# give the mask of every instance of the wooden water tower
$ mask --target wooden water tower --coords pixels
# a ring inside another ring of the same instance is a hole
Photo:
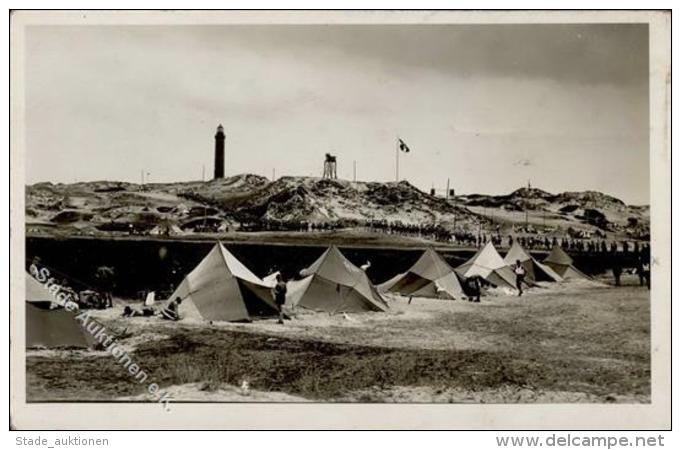
[[[323,179],[337,179],[336,161],[336,157],[326,152],[324,164]]]

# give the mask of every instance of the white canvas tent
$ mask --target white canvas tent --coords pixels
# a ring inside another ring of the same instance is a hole
[[[547,281],[552,282],[559,282],[564,279],[548,266],[539,262],[534,258],[515,240],[509,251],[504,258],[504,262],[510,266],[514,266],[518,260],[526,271],[526,280],[533,282]]]
[[[458,297],[465,297],[459,277],[451,266],[434,250],[429,247],[408,271],[398,275],[378,286],[378,290],[382,292],[392,292],[407,296],[454,299]]]
[[[288,282],[287,304],[316,311],[323,311],[331,313],[375,311],[386,311],[388,307],[387,303],[371,283],[365,272],[345,258],[336,246],[332,246],[327,249],[312,265],[300,272],[304,279]]]
[[[76,314],[63,308],[54,308],[58,303],[57,298],[42,284],[30,275],[26,272],[25,276],[26,333],[26,348],[40,347],[51,348],[63,347],[86,348],[95,340],[91,334],[87,332],[76,318]]]
[[[159,236],[173,236],[180,235],[185,233],[177,224],[172,222],[168,220],[165,220],[150,230],[149,233],[150,235]]]
[[[219,321],[240,321],[263,317],[274,316],[279,313],[272,297],[270,287],[248,269],[221,244],[217,243],[203,260],[189,273],[171,296],[170,300],[180,297],[183,301],[180,307],[181,315],[188,317]]]
[[[456,272],[464,278],[468,278],[478,276],[495,286],[516,289],[515,284],[515,275],[510,267],[503,260],[491,242],[488,242],[485,246],[480,249],[473,257],[456,269]]]
[[[564,279],[591,279],[590,277],[577,269],[573,264],[573,259],[558,246],[555,245],[548,257],[544,260],[544,264],[552,269]]]

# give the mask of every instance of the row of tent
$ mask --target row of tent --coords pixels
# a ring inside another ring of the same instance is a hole
[[[302,279],[288,282],[286,305],[331,313],[347,312],[386,311],[389,307],[383,293],[389,292],[412,296],[455,299],[465,296],[463,279],[479,276],[492,286],[515,289],[515,275],[511,267],[518,261],[525,267],[527,284],[534,285],[540,281],[559,282],[569,278],[590,278],[574,267],[572,259],[559,247],[555,247],[543,263],[538,261],[515,242],[505,258],[501,257],[492,244],[488,243],[469,260],[455,270],[434,249],[428,249],[409,270],[377,286],[373,285],[363,270],[352,263],[334,246],[329,247],[315,262],[300,272]],[[220,321],[237,321],[278,314],[270,291],[274,282],[271,277],[261,280],[246,267],[219,242],[200,263],[187,275],[170,298],[182,298],[186,316]]]
[[[182,298],[182,309],[184,317],[214,321],[242,321],[278,315],[278,309],[273,300],[271,292],[274,283],[271,278],[263,280],[255,275],[221,244],[217,243],[198,265],[185,277],[169,299]],[[311,266],[301,271],[302,279],[288,282],[287,303],[307,309],[332,313],[343,312],[386,311],[389,304],[369,280],[365,272],[347,260],[337,248],[332,246],[325,251]],[[78,321],[74,320],[74,314],[62,308],[52,308],[58,303],[54,294],[26,272],[26,347],[88,347],[88,334]]]
[[[573,278],[589,279],[589,277],[574,267],[572,258],[559,247],[554,247],[549,255],[543,262],[539,262],[515,241],[506,256],[502,258],[492,244],[488,243],[471,258],[460,266],[454,269],[433,249],[426,250],[419,260],[406,272],[398,275],[378,286],[379,291],[398,293],[402,295],[454,299],[464,295],[463,279],[479,277],[495,287],[516,289],[516,277],[512,267],[519,261],[526,271],[525,283],[532,286],[539,282],[558,282]]]
[[[172,295],[170,299],[183,298],[182,308],[187,317],[221,321],[237,321],[278,314],[278,310],[272,298],[271,290],[273,283],[262,280],[255,275],[222,245],[218,242],[209,253],[185,278]],[[312,310],[334,313],[339,312],[383,311],[388,309],[387,301],[370,282],[365,272],[350,262],[336,247],[332,246],[325,251],[312,265],[301,271],[302,279],[287,283],[287,304],[293,305]]]
[[[541,264],[519,245],[515,243],[503,260],[492,244],[488,243],[469,260],[455,270],[434,249],[428,249],[409,270],[377,286],[372,284],[364,271],[352,263],[334,246],[329,247],[315,262],[300,272],[302,279],[288,281],[286,305],[331,313],[377,311],[388,311],[389,305],[383,294],[389,292],[412,296],[455,299],[464,296],[463,279],[478,276],[494,286],[515,289],[515,277],[511,265],[520,260],[526,270],[528,282],[549,281],[559,282],[567,278],[589,278],[573,266],[572,259],[557,246]],[[270,277],[263,280],[255,275],[221,244],[217,243],[203,259],[182,281],[169,299],[183,298],[182,308],[184,317],[214,321],[242,321],[277,315],[279,311],[270,293],[275,281]],[[26,314],[27,346],[66,347],[86,347],[88,343],[86,333],[70,312],[60,309],[50,309],[57,302],[52,293],[30,275],[26,273]]]

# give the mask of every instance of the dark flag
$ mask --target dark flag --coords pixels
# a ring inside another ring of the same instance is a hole
[[[402,139],[398,138],[399,145],[399,149],[402,151],[406,153],[410,152],[410,148],[406,145]]]

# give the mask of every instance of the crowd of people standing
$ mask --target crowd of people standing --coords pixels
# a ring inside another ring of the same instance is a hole
[[[451,230],[439,224],[420,224],[406,223],[401,221],[344,219],[332,221],[314,222],[308,221],[267,219],[253,222],[240,222],[237,229],[243,231],[274,231],[317,232],[332,231],[347,228],[360,229],[387,234],[421,238],[446,243],[452,243],[468,247],[480,247],[489,242],[499,248],[511,247],[514,238],[524,247],[531,250],[549,250],[557,245],[567,251],[581,253],[632,252],[636,254],[646,250],[647,245],[638,241],[616,241],[603,238],[599,239],[577,238],[568,236],[544,235],[540,233],[516,236],[490,232],[476,232],[465,230]]]

